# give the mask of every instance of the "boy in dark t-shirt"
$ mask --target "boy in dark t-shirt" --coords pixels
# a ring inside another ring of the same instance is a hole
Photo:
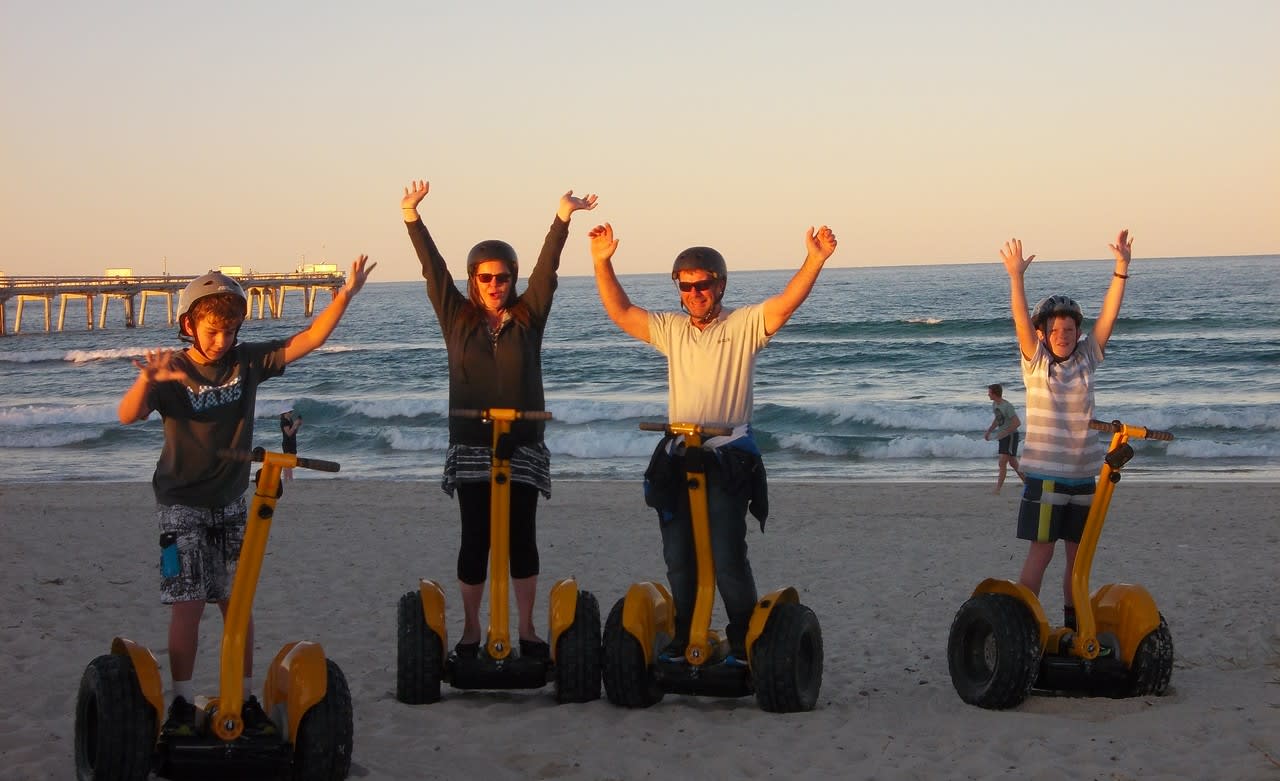
[[[286,366],[324,344],[375,266],[362,255],[353,263],[345,285],[307,328],[285,340],[243,344],[236,341],[248,311],[248,299],[238,282],[216,271],[194,279],[182,292],[178,306],[179,337],[190,345],[182,351],[148,350],[144,362],[134,361],[140,374],[118,404],[118,416],[123,425],[141,421],[158,411],[164,422],[164,444],[152,479],[160,528],[162,602],[173,606],[167,640],[174,694],[163,730],[172,735],[194,735],[195,719],[192,685],[200,621],[206,603],[216,603],[225,616],[247,517],[248,462],[219,458],[219,449],[251,449],[257,384],[283,373]],[[268,731],[275,729],[252,693],[253,624],[250,620],[245,649],[245,703],[242,715],[246,730]]]

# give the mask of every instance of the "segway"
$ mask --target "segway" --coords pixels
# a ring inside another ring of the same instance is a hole
[[[675,604],[665,585],[650,581],[635,583],[612,608],[604,627],[604,685],[608,700],[615,705],[641,709],[659,703],[666,693],[733,698],[754,695],[761,709],[772,712],[812,711],[817,701],[823,669],[823,646],[819,621],[811,609],[800,603],[795,587],[783,587],[758,599],[749,622],[746,640],[747,660],[731,659],[728,639],[710,627],[716,592],[716,583],[707,506],[706,463],[715,454],[702,448],[704,437],[730,435],[733,429],[686,423],[640,423],[640,429],[684,437],[684,456],[697,567],[697,588],[688,641],[683,658],[666,658],[660,654],[675,634]]]
[[[549,412],[493,408],[485,410],[450,410],[450,416],[479,418],[492,426],[492,457],[490,475],[489,625],[486,640],[474,658],[444,652],[448,647],[444,590],[436,581],[421,579],[417,590],[406,592],[399,600],[397,619],[397,700],[407,704],[435,703],[440,699],[442,680],[457,689],[536,689],[554,681],[557,702],[584,702],[600,698],[600,621],[598,601],[591,592],[580,589],[572,576],[555,582],[550,594],[549,638],[550,658],[524,657],[513,647],[509,627],[509,562],[510,460],[515,448],[509,433],[514,420],[550,420]]]
[[[1076,613],[1076,627],[1051,627],[1035,594],[1025,586],[1010,580],[988,579],[980,583],[955,616],[948,641],[948,664],[954,688],[965,702],[992,710],[1019,706],[1033,690],[1119,697],[1163,695],[1169,686],[1173,664],[1173,646],[1170,630],[1150,593],[1139,584],[1105,584],[1089,595],[1089,576],[1101,531],[1122,469],[1134,455],[1129,439],[1173,440],[1172,434],[1116,422],[1093,421],[1089,428],[1113,433],[1071,572],[1071,590]]]
[[[337,473],[340,464],[257,449],[249,451],[219,451],[224,458],[261,462],[225,620],[221,652],[220,689],[217,697],[196,696],[196,734],[184,737],[160,732],[166,711],[158,662],[151,650],[122,636],[112,639],[111,653],[94,658],[83,673],[76,705],[75,754],[77,777],[83,781],[111,779],[145,779],[153,769],[163,777],[229,777],[289,774],[296,779],[344,779],[349,771],[353,742],[352,705],[347,681],[338,665],[326,657],[319,643],[292,641],[281,648],[269,665],[261,702],[276,734],[247,733],[242,718],[245,643],[253,604],[277,501],[282,493],[281,469],[304,468]]]

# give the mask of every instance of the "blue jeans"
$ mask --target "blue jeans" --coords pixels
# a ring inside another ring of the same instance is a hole
[[[720,484],[719,474],[708,474],[707,498],[711,541],[716,581],[728,618],[727,634],[732,647],[739,652],[744,651],[748,624],[758,597],[752,570],[747,556],[746,518],[749,495],[745,492],[735,497]],[[676,609],[677,639],[687,641],[696,596],[697,578],[697,560],[687,493],[673,518],[660,523],[663,545],[663,552]]]

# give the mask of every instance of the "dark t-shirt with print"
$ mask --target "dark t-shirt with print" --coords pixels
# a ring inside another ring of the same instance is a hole
[[[162,416],[164,427],[164,445],[152,479],[157,503],[165,505],[177,504],[200,507],[222,507],[243,496],[248,487],[250,468],[249,462],[219,458],[219,448],[251,449],[257,384],[285,372],[283,341],[238,344],[217,364],[201,365],[189,359],[184,351],[175,359],[174,366],[188,375],[185,380],[157,383],[148,394],[148,405]]]

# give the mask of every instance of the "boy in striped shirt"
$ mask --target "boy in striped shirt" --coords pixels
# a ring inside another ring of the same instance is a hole
[[[1042,580],[1058,539],[1064,540],[1067,558],[1063,582],[1065,624],[1074,627],[1074,607],[1070,588],[1073,563],[1095,489],[1095,476],[1101,464],[1101,445],[1087,426],[1094,415],[1094,372],[1101,361],[1123,300],[1131,256],[1132,239],[1124,229],[1110,247],[1116,260],[1111,282],[1091,333],[1082,334],[1082,308],[1066,295],[1054,295],[1040,301],[1029,316],[1023,275],[1035,256],[1023,257],[1022,242],[1016,238],[1006,242],[1000,254],[1011,281],[1011,307],[1019,347],[1026,395],[1026,438],[1021,464],[1026,480],[1018,517],[1017,536],[1031,543],[1018,581],[1039,595]]]

